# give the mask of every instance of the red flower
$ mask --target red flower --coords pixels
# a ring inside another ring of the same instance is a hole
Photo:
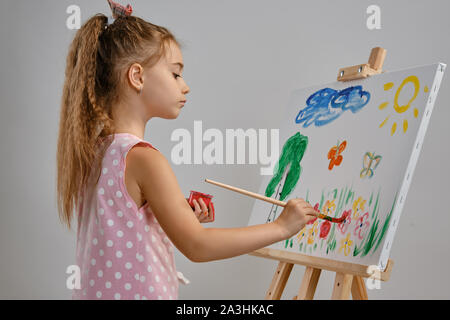
[[[328,221],[324,221],[321,225],[320,229],[320,233],[319,237],[323,239],[325,239],[328,235],[329,232],[331,228],[331,223]]]

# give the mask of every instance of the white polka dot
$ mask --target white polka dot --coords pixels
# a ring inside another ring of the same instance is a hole
[[[104,167],[102,171],[103,174],[106,174],[108,172],[108,168]]]
[[[99,270],[97,274],[98,274],[98,277],[103,277],[103,271],[101,270]]]
[[[140,278],[140,280],[143,284],[145,281],[145,276],[141,275]]]
[[[96,245],[98,244],[98,239],[96,238],[93,239],[93,244]]]
[[[131,285],[130,283],[126,283],[124,287],[125,287],[126,290],[130,290],[132,286]]]
[[[112,240],[108,240],[107,242],[107,246],[110,247],[114,246],[113,245],[113,241]]]
[[[102,195],[104,194],[104,189],[102,188],[101,187],[98,191],[99,194]]]
[[[121,251],[116,251],[116,256],[117,258],[121,258],[123,255]]]
[[[114,297],[116,300],[120,300],[121,296],[120,293],[116,293],[114,296]]]
[[[162,296],[159,295],[158,298],[158,300],[162,300]]]
[[[157,258],[154,254],[153,256],[153,261],[156,262],[159,260]]]
[[[119,177],[121,177],[122,179],[123,175],[123,172],[121,172],[123,171],[119,172]]]
[[[167,244],[168,242],[169,244],[169,239],[166,237],[164,237],[163,242]]]
[[[116,149],[112,149],[110,152],[111,155],[114,155],[116,153]]]
[[[133,247],[133,243],[130,241],[129,240],[126,244],[127,248],[132,248]]]
[[[159,245],[158,247],[158,251],[161,253],[162,253],[162,249]]]
[[[132,207],[132,203],[131,202],[127,202],[126,205],[129,209],[130,208]]]
[[[140,300],[147,300],[146,296],[142,296],[142,299]]]
[[[137,215],[140,221],[141,220],[143,219],[143,214],[142,213],[138,213]]]
[[[123,231],[119,230],[118,230],[116,234],[119,238],[123,237],[124,233],[123,235]]]
[[[104,252],[101,248],[99,251],[99,255],[102,256],[104,255]]]
[[[109,206],[113,206],[114,204],[113,200],[111,199],[110,198],[107,202]]]
[[[118,212],[117,210],[117,216],[119,217],[123,217],[123,212],[119,210]]]
[[[114,221],[112,219],[108,219],[107,224],[109,225],[107,226],[111,226],[110,227],[114,225]]]
[[[119,162],[118,161],[117,159],[114,159],[112,163],[113,163],[114,166],[117,166]]]
[[[138,241],[142,241],[142,233],[141,235],[138,231],[136,235],[138,239]]]
[[[153,243],[156,242],[156,239],[154,235],[153,236],[152,234],[151,239]]]
[[[154,292],[154,287],[153,286],[149,286],[149,289],[148,287],[149,292],[152,292],[150,293]]]
[[[112,179],[108,179],[108,185],[111,186],[115,183],[114,182]]]
[[[106,265],[109,269],[110,268],[112,267],[112,263],[109,259],[106,263]]]
[[[102,236],[104,235],[104,231],[101,227],[99,230],[99,231]]]
[[[91,287],[94,286],[95,282],[92,278],[89,282],[89,283]]]
[[[127,224],[128,227],[131,228],[132,228],[134,224],[133,223],[132,221],[128,221]]]
[[[116,193],[116,197],[121,198],[122,196],[122,195],[121,191],[117,191]]]
[[[102,295],[102,292],[101,291],[97,291],[96,295],[99,299]]]
[[[167,292],[167,287],[165,286],[163,286],[163,291],[166,292]]]
[[[104,209],[102,208],[101,207],[98,211],[99,214],[102,215],[104,214]]]
[[[147,244],[145,247],[146,252],[150,252],[150,246]]]
[[[163,231],[161,227],[158,227],[158,231],[159,233],[163,233]]]
[[[96,260],[94,259],[92,259],[91,262],[92,265],[95,265],[96,264]]]
[[[132,263],[131,262],[127,262],[125,265],[125,268],[129,270],[130,269],[132,268]]]
[[[146,224],[144,228],[146,233],[147,232],[150,230],[150,227],[147,225]]]
[[[161,265],[160,268],[161,272],[165,272],[165,270],[164,266]]]
[[[124,143],[120,146],[125,147],[129,145],[129,143]]]
[[[160,281],[160,279],[158,275],[155,276],[155,281],[158,282]]]
[[[116,272],[115,274],[115,278],[118,279],[120,279],[122,276],[120,272]]]
[[[134,300],[139,300],[140,299],[140,295],[138,294],[136,294],[134,298],[136,299]]]
[[[107,288],[111,288],[111,282],[107,281],[105,284],[106,289]]]
[[[148,272],[152,272],[152,267],[149,265],[148,264],[147,270]]]
[[[134,276],[136,280],[139,280],[139,274],[137,273],[136,272],[135,276]]]

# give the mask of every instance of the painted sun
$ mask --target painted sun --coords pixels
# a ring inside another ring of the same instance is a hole
[[[398,114],[403,114],[405,116],[399,124],[394,120],[391,126],[390,132],[392,137],[396,132],[399,125],[405,134],[406,133],[409,125],[405,112],[412,109],[413,113],[413,117],[417,119],[419,114],[419,110],[415,107],[412,107],[412,103],[416,98],[420,90],[420,83],[418,77],[414,75],[406,77],[398,88],[395,94],[393,106],[393,110]],[[410,83],[414,86],[414,93],[406,104],[400,105],[398,100],[401,92],[405,85]],[[379,128],[381,128],[387,124],[392,115],[393,114],[388,114],[384,120],[380,123]],[[389,82],[384,84],[384,90],[387,91],[394,87],[394,82]],[[383,110],[390,105],[388,101],[382,103],[378,106],[379,110]],[[428,92],[428,88],[426,85],[424,88],[424,92]]]

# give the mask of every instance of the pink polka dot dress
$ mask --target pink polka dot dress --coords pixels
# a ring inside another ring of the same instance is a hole
[[[178,299],[178,281],[183,278],[182,273],[177,273],[174,262],[173,245],[159,224],[147,202],[139,209],[127,191],[124,178],[125,174],[125,158],[130,149],[137,144],[143,144],[155,149],[150,143],[128,133],[119,133],[114,135],[114,140],[105,152],[99,179],[97,184],[92,184],[85,189],[79,203],[78,214],[76,260],[81,272],[81,288],[73,290],[72,299]]]

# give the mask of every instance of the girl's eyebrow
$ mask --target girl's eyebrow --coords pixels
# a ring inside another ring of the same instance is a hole
[[[171,64],[179,65],[181,68],[182,71],[184,66],[181,62],[175,62],[177,63],[173,63]]]

